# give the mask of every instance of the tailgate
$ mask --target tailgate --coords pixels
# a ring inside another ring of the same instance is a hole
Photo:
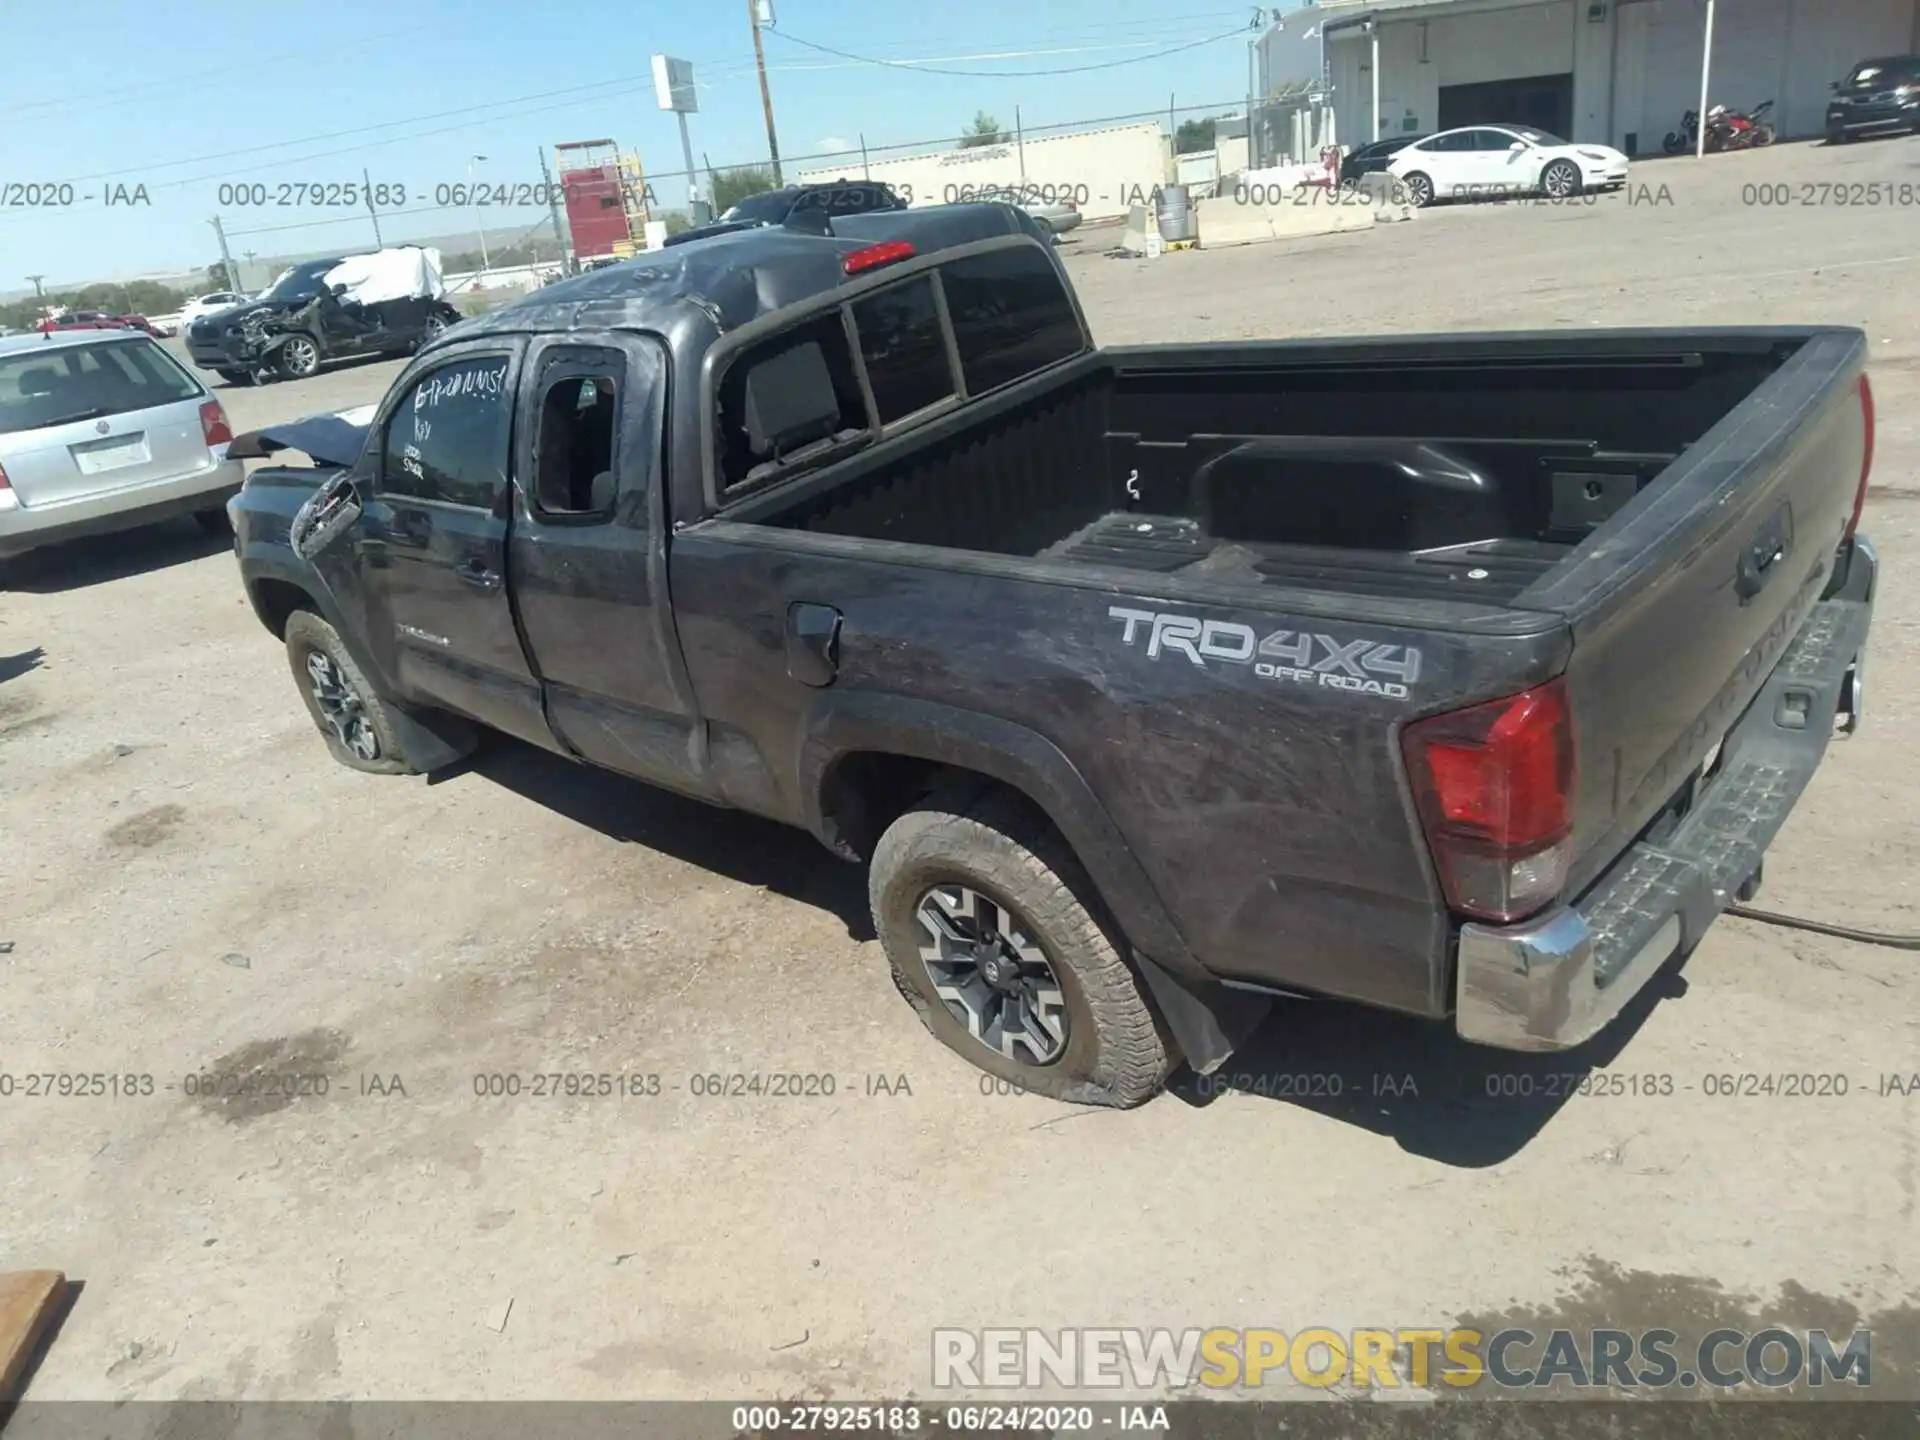
[[[1564,613],[1574,636],[1567,677],[1579,769],[1571,883],[1576,892],[1601,873],[1668,804],[1753,701],[1833,579],[1837,551],[1863,488],[1871,421],[1860,394],[1867,338],[1856,329],[1813,330],[1792,357],[1690,448],[1640,497],[1593,534],[1575,558],[1514,600],[1517,607]]]

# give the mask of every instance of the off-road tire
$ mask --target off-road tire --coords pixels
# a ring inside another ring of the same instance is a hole
[[[290,668],[296,686],[314,722],[337,762],[365,773],[389,775],[417,773],[407,759],[397,735],[389,707],[351,657],[335,629],[317,613],[299,609],[290,616],[283,632]],[[377,745],[377,754],[369,759],[349,748],[336,733],[314,691],[308,667],[308,656],[316,652],[325,656],[353,692]]]
[[[869,871],[869,895],[874,924],[899,991],[934,1036],[978,1067],[1018,1088],[1072,1103],[1124,1108],[1140,1105],[1159,1092],[1178,1057],[1147,1001],[1141,982],[1122,957],[1125,944],[1076,858],[1045,819],[1007,792],[966,795],[957,792],[934,796],[898,817],[880,838]],[[1006,1057],[973,1038],[937,995],[918,948],[925,933],[916,917],[917,904],[932,886],[944,883],[967,885],[1010,911],[1041,945],[1059,982],[1068,1016],[1067,1044],[1058,1058],[1043,1067]]]

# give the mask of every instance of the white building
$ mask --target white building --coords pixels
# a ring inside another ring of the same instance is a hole
[[[1659,153],[1662,137],[1700,104],[1703,64],[1707,65],[1709,102],[1745,110],[1772,98],[1777,128],[1784,137],[1819,135],[1830,86],[1862,58],[1920,52],[1920,0],[1715,0],[1710,42],[1707,0],[1327,0],[1287,15],[1259,45],[1264,93],[1293,78],[1317,47],[1339,141],[1350,145],[1478,123],[1525,123],[1572,139],[1611,144],[1631,154]]]

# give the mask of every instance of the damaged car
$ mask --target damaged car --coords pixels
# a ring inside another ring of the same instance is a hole
[[[228,384],[241,385],[308,377],[329,361],[342,358],[409,354],[465,318],[446,300],[438,250],[407,245],[355,256],[316,259],[293,266],[257,299],[197,319],[187,330],[187,348],[195,366],[217,372]]]

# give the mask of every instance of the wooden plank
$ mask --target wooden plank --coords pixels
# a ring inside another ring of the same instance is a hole
[[[15,1388],[22,1380],[47,1325],[57,1313],[68,1286],[63,1272],[42,1270],[0,1274],[0,1404],[16,1399]]]

